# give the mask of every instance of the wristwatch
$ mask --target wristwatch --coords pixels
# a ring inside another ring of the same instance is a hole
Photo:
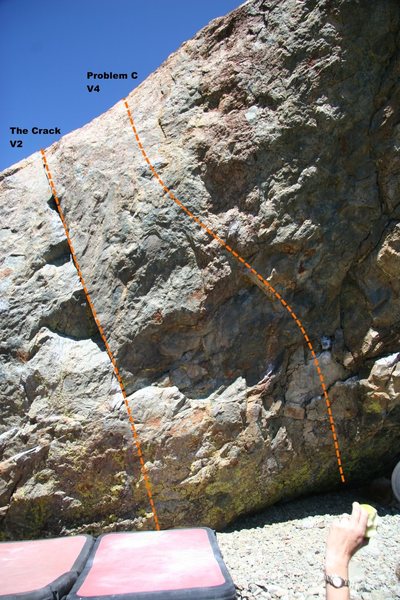
[[[325,581],[331,585],[336,588],[349,587],[349,580],[347,580],[338,575],[334,574],[331,575],[325,574]]]

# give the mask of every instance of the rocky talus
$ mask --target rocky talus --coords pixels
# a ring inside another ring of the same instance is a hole
[[[397,0],[250,0],[231,13],[213,22],[185,44],[127,98],[145,150],[163,181],[184,204],[268,280],[298,315],[314,346],[328,390],[347,482],[356,482],[393,467],[399,456],[400,414],[400,6]],[[107,112],[47,149],[46,154],[83,274],[126,386],[141,442],[161,526],[202,525],[222,527],[243,513],[258,510],[281,499],[342,486],[320,380],[304,336],[286,309],[229,253],[193,221],[163,191],[138,148],[122,101]],[[39,152],[0,174],[0,457],[0,531],[3,538],[30,537],[69,532],[154,527],[121,393],[80,284],[43,167]]]
[[[360,490],[318,495],[273,506],[256,515],[240,519],[223,532],[218,533],[218,541],[236,586],[238,600],[326,600],[324,573],[326,540],[330,526],[345,513],[351,513],[353,501],[373,502],[378,511],[378,522],[377,535],[352,558],[349,567],[350,593],[351,600],[394,600],[400,598],[400,506],[380,504],[360,495]]]

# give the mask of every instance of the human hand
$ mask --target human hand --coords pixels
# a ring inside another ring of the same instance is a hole
[[[340,567],[347,569],[348,563],[357,550],[368,543],[365,537],[368,519],[368,512],[361,508],[359,503],[354,502],[351,516],[343,515],[341,519],[334,522],[331,527],[328,536],[326,554],[326,568],[330,570]]]

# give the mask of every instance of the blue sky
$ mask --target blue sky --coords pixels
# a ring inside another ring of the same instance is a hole
[[[83,125],[112,106],[139,84],[166,59],[168,55],[214,18],[225,14],[242,4],[242,0],[0,0],[0,44],[1,78],[0,111],[0,171],[59,139],[61,135],[12,135],[9,127],[32,128],[60,128],[63,135]],[[87,71],[123,73],[138,72],[138,79],[118,80],[100,82],[100,93],[88,92],[87,85],[93,83],[86,78]],[[22,147],[11,147],[10,140],[22,140]]]

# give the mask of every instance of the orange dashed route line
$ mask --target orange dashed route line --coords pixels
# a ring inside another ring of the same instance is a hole
[[[272,285],[260,274],[243,258],[194,214],[179,200],[167,186],[161,178],[151,163],[142,144],[132,116],[132,114],[125,97],[123,100],[134,135],[139,148],[152,173],[162,188],[168,195],[184,212],[213,238],[239,262],[245,266],[248,270],[260,280],[265,287],[282,305],[289,313],[299,328],[310,350],[320,381],[326,405],[338,466],[341,481],[345,484],[345,478],[342,463],[340,450],[330,401],[323,374],[321,370],[319,361],[317,357],[310,339],[302,323],[289,305]]]
[[[159,520],[153,498],[151,486],[147,469],[145,464],[140,441],[137,431],[135,422],[129,404],[126,391],[115,359],[110,347],[105,336],[104,330],[100,322],[93,304],[74,250],[68,227],[61,206],[55,187],[44,149],[41,150],[43,164],[46,171],[47,179],[55,201],[60,218],[62,222],[73,261],[75,266],[83,289],[94,319],[110,360],[122,394],[129,420],[134,443],[136,447],[140,463],[141,470],[147,493],[156,529],[160,530]]]

